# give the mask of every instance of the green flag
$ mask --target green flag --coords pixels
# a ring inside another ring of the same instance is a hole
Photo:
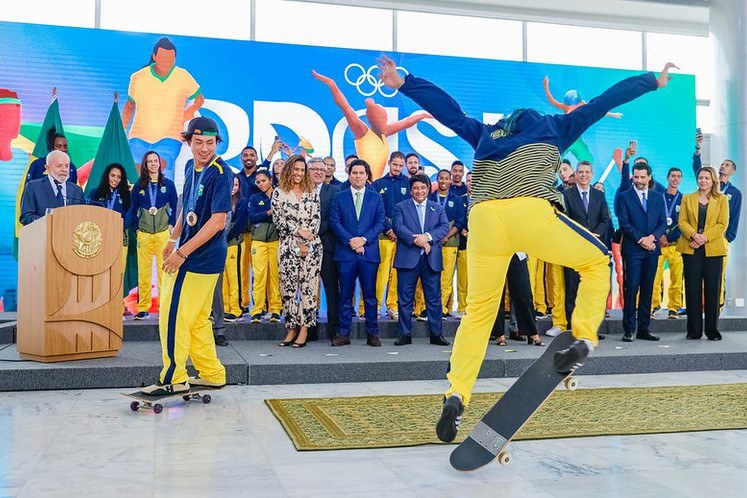
[[[132,184],[136,182],[138,175],[122,122],[117,102],[114,102],[107,121],[85,188],[86,195],[95,190],[99,183],[104,170],[110,163],[117,163],[122,165],[127,173],[128,181]]]
[[[48,141],[49,135],[51,130],[54,129],[54,133],[63,134],[64,136],[64,130],[59,111],[59,104],[57,98],[54,97],[47,111],[38,137],[35,143],[35,146],[32,155],[37,158],[44,157],[48,154],[51,149],[51,145]]]

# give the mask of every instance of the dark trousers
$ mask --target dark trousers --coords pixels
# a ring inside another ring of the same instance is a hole
[[[340,329],[339,310],[339,305],[340,285],[337,264],[334,260],[333,252],[329,251],[323,251],[321,271],[321,277],[324,289],[327,306],[327,324],[326,328],[328,337],[330,340],[339,334]]]
[[[533,298],[531,290],[527,259],[520,260],[518,256],[514,255],[511,260],[507,271],[506,280],[517,321],[519,333],[531,336],[538,334],[533,307]],[[505,295],[505,286],[498,310],[497,317],[490,336],[500,337],[505,335],[505,311],[504,307]]]
[[[624,280],[623,284],[624,298],[623,321],[623,328],[626,333],[643,332],[650,332],[650,316],[653,285],[658,263],[658,255],[649,251],[623,255]],[[638,297],[638,305],[636,309],[636,297]]]
[[[373,336],[378,335],[378,314],[375,287],[376,287],[376,276],[379,263],[365,261],[362,257],[357,256],[350,261],[337,261],[340,278],[340,301],[339,306],[340,336],[349,336],[352,328],[353,298],[355,291],[355,280],[359,279],[365,310],[365,326],[367,335]]]
[[[443,312],[441,300],[441,272],[433,270],[428,263],[426,255],[421,255],[418,264],[412,269],[397,268],[397,280],[399,336],[410,336],[412,332],[412,318],[415,292],[417,281],[421,280],[426,307],[430,335],[436,337],[442,335],[442,316]]]
[[[687,313],[687,337],[701,338],[704,330],[703,315],[703,308],[701,298],[701,292],[705,302],[705,333],[708,338],[715,338],[721,336],[717,329],[723,257],[719,256],[713,257],[706,257],[705,250],[702,246],[692,255],[683,254],[685,298]]]
[[[222,271],[219,275],[214,289],[211,315],[212,313],[213,320],[212,324],[213,334],[217,336],[225,334],[224,309],[223,295],[222,290],[223,276]]]

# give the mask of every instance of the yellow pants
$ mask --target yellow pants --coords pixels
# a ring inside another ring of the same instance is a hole
[[[209,320],[215,286],[218,278],[218,274],[198,274],[180,270],[173,274],[164,273],[162,280],[161,311],[159,315],[159,329],[162,351],[163,368],[160,375],[160,381],[165,384],[182,383],[189,379],[186,367],[187,357],[191,358],[192,363],[202,379],[215,383],[224,384],[226,380],[225,368],[217,357],[211,324]]]
[[[726,255],[724,256],[722,268],[721,289],[721,293],[719,307],[719,311],[725,304],[725,279],[728,257],[730,243],[726,240]]]
[[[485,355],[488,342],[500,302],[508,265],[515,252],[525,252],[545,261],[575,269],[581,276],[576,307],[572,319],[571,330],[575,337],[597,343],[597,332],[605,312],[605,303],[610,286],[607,249],[587,230],[554,209],[548,201],[536,198],[523,197],[479,202],[472,207],[470,214],[470,241],[468,245],[468,302],[466,314],[461,322],[455,338],[447,377],[451,385],[446,394],[459,393],[467,405]]]
[[[546,313],[547,309],[547,305],[545,291],[545,263],[535,257],[528,257],[528,269],[530,277],[530,286],[533,297],[534,308],[542,313]]]
[[[378,267],[376,281],[377,314],[381,308],[381,304],[385,301],[386,307],[389,310],[398,311],[397,286],[397,273],[393,266],[394,259],[396,251],[396,242],[388,239],[379,239],[379,248],[381,261]],[[361,298],[358,304],[358,312],[359,316],[363,317],[365,313],[363,299]]]
[[[260,314],[265,310],[275,314],[280,314],[282,305],[279,287],[278,249],[279,241],[269,242],[252,241],[252,268],[254,279],[252,294],[254,304],[250,315]]]
[[[243,308],[249,308],[251,303],[250,298],[250,288],[251,251],[252,243],[251,233],[243,233],[243,239],[241,245],[240,272],[240,283],[241,287],[240,298],[240,306]]]
[[[658,265],[653,287],[653,294],[651,306],[652,310],[660,306],[662,302],[664,265],[667,260],[669,269],[669,283],[667,309],[675,311],[683,307],[683,263],[681,254],[676,250],[675,245],[670,245],[661,249],[661,254],[658,260]]]
[[[222,289],[224,312],[227,314],[232,314],[238,317],[242,315],[242,311],[239,300],[239,286],[238,267],[239,263],[238,259],[239,245],[229,245],[227,249],[227,256],[223,274]]]
[[[466,309],[467,293],[467,286],[468,282],[467,275],[467,250],[459,250],[457,253],[456,263],[457,273],[457,299],[458,297],[457,310],[458,313],[464,313]]]
[[[552,325],[567,331],[568,327],[565,304],[565,286],[563,266],[555,264],[547,264],[547,271],[548,278],[547,289],[551,296],[552,306]]]
[[[163,259],[163,251],[168,242],[170,235],[167,230],[153,234],[148,233],[141,231],[137,232],[138,288],[138,299],[137,312],[148,312],[151,307],[152,294],[151,287],[151,282],[153,258],[155,257],[157,273],[157,284],[159,299],[161,295],[161,287]]]
[[[445,315],[451,312],[451,308],[448,305],[449,299],[453,291],[454,274],[456,269],[456,265],[458,246],[452,247],[443,247],[442,250],[443,270],[441,274],[441,295],[443,314]]]

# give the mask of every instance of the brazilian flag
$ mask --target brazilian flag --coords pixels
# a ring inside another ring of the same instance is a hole
[[[113,103],[101,140],[84,191],[86,197],[98,187],[103,172],[110,163],[120,163],[125,169],[129,183],[133,184],[137,181],[138,175],[123,125],[117,101]],[[130,230],[128,236],[129,242],[125,267],[124,283],[123,287],[125,297],[129,290],[137,286],[137,264],[136,235],[134,230]]]

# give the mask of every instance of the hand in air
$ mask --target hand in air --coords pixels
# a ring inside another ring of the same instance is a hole
[[[671,78],[668,71],[672,68],[678,69],[680,68],[673,63],[669,61],[664,67],[664,69],[660,73],[657,79],[658,87],[661,88],[665,87]]]
[[[393,89],[399,89],[404,84],[404,80],[398,72],[396,67],[396,63],[390,58],[384,55],[377,59],[377,64],[380,70],[379,77],[386,86]]]

